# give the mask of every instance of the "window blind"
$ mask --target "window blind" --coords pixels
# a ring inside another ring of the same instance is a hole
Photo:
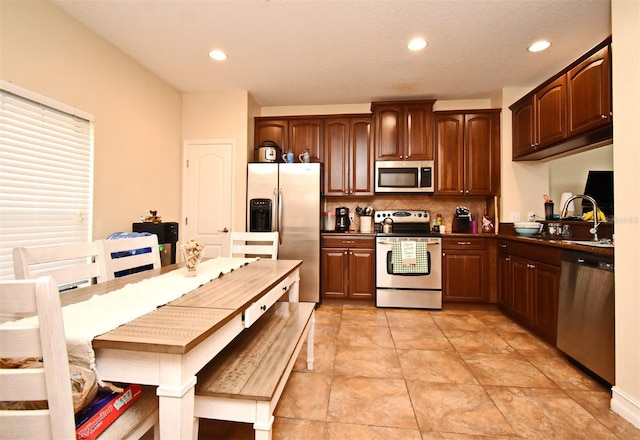
[[[14,278],[12,252],[14,247],[48,245],[90,241],[92,234],[93,174],[93,124],[91,120],[54,107],[51,101],[28,92],[20,94],[8,90],[4,82],[0,91],[0,279],[10,279]]]

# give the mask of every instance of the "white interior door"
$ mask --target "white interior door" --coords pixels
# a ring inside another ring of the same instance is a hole
[[[206,245],[205,256],[211,258],[229,255],[229,233],[233,224],[234,187],[233,182],[233,157],[234,143],[229,141],[186,141],[184,146],[185,164],[185,171],[183,181],[183,197],[184,225],[180,239],[181,244],[193,238]]]

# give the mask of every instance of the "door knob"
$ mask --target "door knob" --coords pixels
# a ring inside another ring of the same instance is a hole
[[[222,230],[218,230],[218,232],[228,233],[229,231],[230,230],[226,227]]]

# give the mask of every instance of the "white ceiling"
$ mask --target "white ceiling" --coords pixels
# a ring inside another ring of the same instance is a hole
[[[609,0],[167,0],[102,0],[98,1],[52,0],[55,4],[181,91],[196,92],[247,90],[261,106],[344,104],[408,98],[436,98],[442,100],[485,98],[504,87],[531,87],[537,85],[603,40],[611,33]],[[413,53],[406,49],[407,41],[416,36],[423,36],[430,43],[423,52]],[[547,51],[531,55],[526,49],[530,43],[543,38],[554,43]],[[207,55],[214,48],[224,49],[230,56],[225,63],[214,62]]]

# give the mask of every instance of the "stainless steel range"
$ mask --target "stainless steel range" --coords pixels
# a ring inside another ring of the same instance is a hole
[[[383,307],[442,309],[442,244],[440,234],[430,232],[430,211],[398,210],[396,211],[377,211],[373,220],[376,234],[376,306]],[[391,222],[391,232],[382,232],[387,229]]]

